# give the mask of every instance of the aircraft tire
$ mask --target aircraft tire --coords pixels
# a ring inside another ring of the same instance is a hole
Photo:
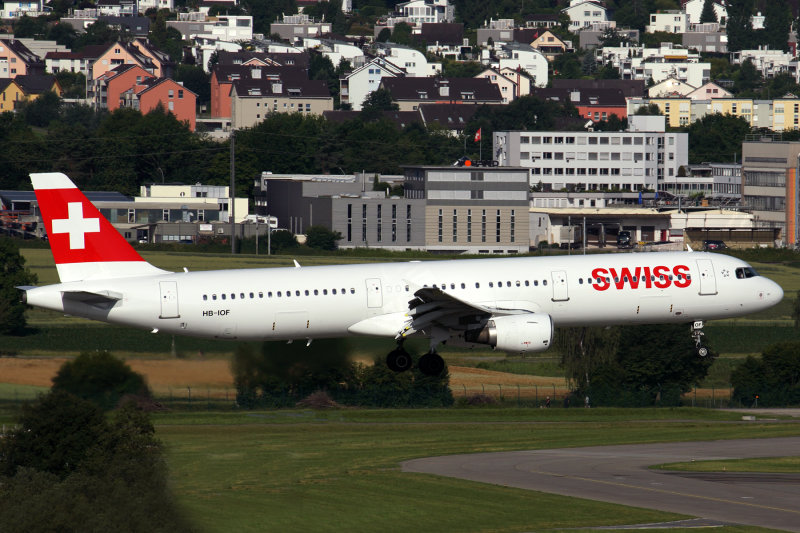
[[[419,369],[424,375],[433,376],[437,376],[441,374],[444,369],[445,363],[441,356],[436,353],[431,353],[429,352],[422,356],[419,361]]]
[[[387,357],[386,362],[389,369],[395,372],[403,372],[409,370],[412,365],[412,359],[408,353],[401,348],[397,348],[388,354]]]

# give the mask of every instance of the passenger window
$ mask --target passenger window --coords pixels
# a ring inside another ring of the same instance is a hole
[[[310,291],[309,290],[305,290],[305,296],[309,296],[310,295]]]
[[[492,288],[493,286],[493,282],[490,281],[489,283],[489,287]]]
[[[240,293],[240,297],[241,299],[245,299],[245,295],[244,293]]]
[[[300,292],[301,291],[297,290],[295,291],[295,295],[299,297],[300,296]]]
[[[543,280],[543,282],[542,282],[545,287],[547,284],[547,280]]]
[[[216,301],[217,299],[217,298],[216,294],[213,294],[212,296],[212,300]]]
[[[583,285],[581,284],[583,284],[583,279],[581,278],[579,278],[579,284]]]
[[[408,290],[410,290],[408,285],[405,286],[405,291],[408,292],[410,291]]]
[[[506,283],[507,287],[511,287],[512,283],[511,285],[511,281],[507,281]]]
[[[291,291],[286,291],[286,295],[287,297],[291,297]]]
[[[534,280],[534,286],[538,286],[538,280]]]
[[[336,289],[332,289],[332,294],[335,295],[337,294],[337,290]]]
[[[270,291],[267,293],[268,297],[268,298],[272,298],[273,296],[272,292]]]
[[[355,294],[355,289],[353,288],[350,289],[351,294]]]
[[[475,283],[475,288],[480,288],[480,283],[478,282]]]
[[[323,289],[323,295],[327,295],[328,294],[328,290],[327,289]]]
[[[465,289],[465,283],[461,283],[461,289]]]
[[[344,288],[341,289],[341,294],[344,295],[346,294],[346,289]]]
[[[455,289],[455,284],[453,283],[452,282],[450,286],[452,291],[453,290]]]
[[[233,301],[236,297],[235,293],[231,293],[230,296],[230,297]]]
[[[516,287],[520,287],[521,285],[519,280],[518,279],[515,283]]]
[[[277,291],[277,297],[281,297],[282,295],[281,291]]]
[[[203,298],[203,300],[206,301],[208,300],[207,294],[206,296],[204,293]]]
[[[526,280],[525,279],[524,284],[527,288],[529,286],[529,282],[530,281]]]
[[[223,300],[227,299],[226,298],[226,294],[222,293],[224,294],[221,294],[222,301]]]
[[[316,296],[320,293],[319,292],[316,288],[314,291],[314,295]]]
[[[258,294],[260,299],[263,299],[264,295],[264,293],[263,292],[259,292]]]

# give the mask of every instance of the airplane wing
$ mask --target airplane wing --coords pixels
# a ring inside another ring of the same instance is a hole
[[[398,333],[397,338],[405,337],[432,325],[438,324],[446,327],[450,324],[461,323],[479,322],[492,316],[499,316],[530,313],[530,310],[520,309],[508,309],[472,303],[445,292],[438,288],[425,287],[417,290],[414,294],[414,298],[409,303],[408,321],[402,331]]]

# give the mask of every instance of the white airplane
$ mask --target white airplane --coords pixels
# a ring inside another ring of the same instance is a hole
[[[90,319],[188,336],[263,341],[326,338],[354,335],[388,336],[398,344],[387,356],[387,365],[397,372],[411,368],[413,359],[403,348],[403,341],[413,334],[430,338],[430,351],[418,359],[421,372],[436,375],[445,365],[435,348],[441,343],[468,346],[482,345],[513,353],[539,352],[550,348],[556,326],[595,326],[652,323],[688,323],[701,356],[708,354],[701,342],[704,320],[743,316],[776,305],[784,296],[780,286],[755,272],[747,263],[730,256],[697,252],[627,253],[547,257],[529,257],[304,267],[240,270],[167,272],[147,263],[63,173],[38,173],[31,176],[61,283],[39,287],[19,287],[27,304]]]

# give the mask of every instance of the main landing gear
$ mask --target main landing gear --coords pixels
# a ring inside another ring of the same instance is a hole
[[[692,322],[691,334],[695,342],[698,355],[701,357],[706,357],[708,354],[708,348],[702,345],[702,337],[705,335],[702,331],[704,324],[702,320]]]
[[[398,344],[397,348],[390,352],[387,356],[386,362],[389,369],[395,372],[403,372],[411,369],[413,362],[412,358],[403,347],[402,342]],[[444,369],[445,363],[441,356],[433,350],[421,356],[418,362],[418,369],[424,374],[430,376],[436,376],[441,374]]]

